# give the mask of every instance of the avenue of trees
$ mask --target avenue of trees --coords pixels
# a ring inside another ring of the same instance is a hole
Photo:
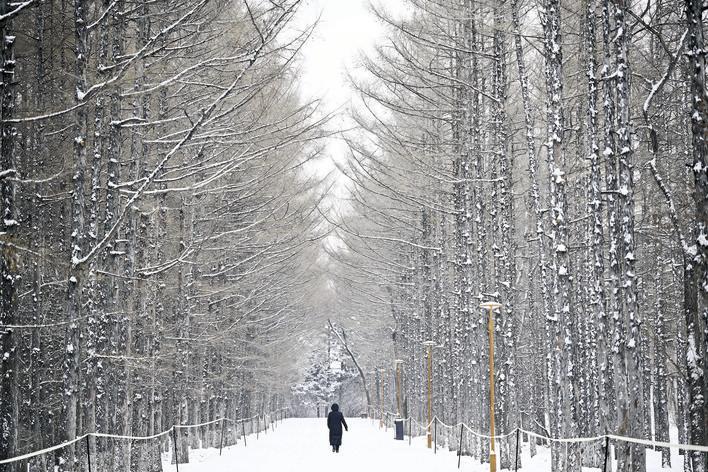
[[[481,433],[489,430],[487,313],[478,306],[491,299],[504,305],[496,315],[496,432],[503,435],[519,427],[552,437],[582,437],[611,434],[668,441],[671,426],[677,428],[680,443],[708,444],[706,353],[708,349],[708,197],[706,55],[707,4],[700,0],[456,0],[406,0],[401,14],[389,13],[384,5],[372,9],[388,30],[387,40],[362,61],[369,74],[352,80],[360,97],[352,115],[361,129],[347,134],[351,155],[341,169],[348,179],[350,200],[333,223],[345,249],[331,252],[337,263],[333,270],[343,318],[362,315],[387,320],[394,332],[381,331],[378,338],[393,340],[392,349],[379,349],[379,365],[393,372],[393,359],[403,359],[408,415],[426,421],[426,352],[422,341],[434,340],[434,413],[449,425],[462,421]],[[600,467],[603,444],[552,446],[554,472],[577,471],[580,465]],[[617,441],[614,445],[620,471],[645,471],[645,447]],[[708,454],[684,453],[684,468],[696,472],[707,471]],[[469,438],[464,451],[486,462],[488,441]],[[502,444],[501,468],[513,467],[513,439]],[[662,450],[662,463],[669,466],[669,450]]]
[[[329,115],[297,90],[301,52],[316,25],[302,28],[294,17],[304,0],[0,0],[0,460],[48,447],[94,432],[145,437],[179,425],[263,414],[288,405],[304,415],[342,397],[356,410],[369,406],[395,410],[394,359],[403,360],[403,414],[426,422],[427,356],[423,341],[433,341],[433,414],[485,434],[490,420],[487,315],[479,303],[496,300],[496,431],[503,436],[518,427],[549,437],[586,437],[610,434],[668,442],[675,427],[680,443],[708,445],[708,93],[706,85],[708,6],[705,0],[402,0],[398,8],[375,2],[370,11],[388,33],[350,81],[354,91],[346,159],[335,158],[338,175],[319,175]],[[91,436],[87,443],[102,471],[159,470],[166,442],[110,441]],[[603,443],[553,444],[531,439],[529,448],[550,447],[554,472],[602,466]],[[81,471],[86,450],[77,444],[12,465],[0,465],[0,472],[27,470]],[[644,472],[646,447],[613,440],[614,454],[621,472]],[[489,457],[489,441],[468,434],[461,449],[483,462]],[[708,454],[681,451],[684,471],[708,472]],[[185,463],[200,436],[179,428],[180,450],[172,458]],[[513,468],[514,436],[500,442],[500,467]],[[665,468],[677,457],[658,448]]]

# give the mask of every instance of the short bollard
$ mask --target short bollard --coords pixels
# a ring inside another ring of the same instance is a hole
[[[516,433],[516,437],[515,458],[515,471],[518,472],[519,465],[520,447],[520,430],[521,429],[517,428]]]
[[[404,420],[402,419],[395,419],[394,422],[394,432],[395,430],[394,439],[397,440],[404,440]]]
[[[434,452],[436,455],[437,449],[437,416],[434,420]]]
[[[242,432],[244,443],[244,447],[246,447],[247,446],[246,441],[245,424],[245,422],[243,421],[241,422],[242,426]]]
[[[409,437],[409,447],[412,443],[412,420],[410,417],[408,420],[409,429],[408,433]]]
[[[606,436],[605,445],[605,449],[604,462],[602,472],[607,472],[607,468],[609,456],[609,443],[610,439],[609,436]]]

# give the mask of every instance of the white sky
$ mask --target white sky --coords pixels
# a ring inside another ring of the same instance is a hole
[[[348,81],[347,72],[357,78],[364,78],[367,73],[358,66],[362,55],[372,55],[375,46],[385,41],[386,29],[370,11],[370,0],[306,0],[296,16],[295,27],[301,31],[320,19],[313,34],[301,52],[299,83],[303,100],[319,99],[322,116],[339,110],[339,114],[326,126],[331,132],[350,129],[354,124],[347,114],[352,102],[356,103],[355,95]],[[338,211],[345,210],[346,205],[342,205],[343,199],[347,197],[348,178],[337,170],[335,162],[344,164],[348,156],[348,149],[343,140],[335,135],[325,140],[324,156],[310,164],[306,169],[321,177],[331,174],[333,184],[326,202]],[[384,4],[387,11],[402,12],[402,0],[373,0],[376,5]],[[342,248],[341,243],[335,235],[328,237],[326,243],[333,249]]]
[[[298,24],[304,26],[313,23],[321,14],[321,19],[312,37],[303,50],[302,91],[306,98],[323,98],[328,107],[335,108],[350,101],[351,93],[346,82],[345,71],[356,67],[360,51],[370,52],[376,42],[383,39],[384,29],[368,10],[369,0],[307,0],[299,12]]]
[[[360,78],[364,72],[358,67],[361,54],[370,54],[376,44],[385,40],[385,28],[369,10],[370,0],[305,0],[305,4],[301,8],[295,21],[298,27],[303,28],[313,23],[320,17],[319,23],[313,35],[302,51],[302,66],[300,78],[301,88],[304,99],[321,99],[321,113],[325,114],[340,109],[342,114],[329,125],[330,129],[344,129],[350,127],[351,123],[345,115],[354,95],[346,78],[347,71]],[[343,163],[347,151],[344,143],[336,138],[329,138],[326,145],[326,153],[329,158],[318,161],[317,172],[323,175],[336,168],[330,158]],[[384,4],[387,10],[400,10],[400,0],[385,0]],[[383,0],[373,0],[378,4]]]

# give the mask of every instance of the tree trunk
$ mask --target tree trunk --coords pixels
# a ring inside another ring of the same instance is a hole
[[[0,457],[6,458],[17,455],[18,425],[18,370],[19,366],[17,344],[18,340],[13,327],[17,320],[17,287],[20,281],[19,264],[16,236],[19,219],[15,202],[15,183],[12,178],[16,173],[16,165],[14,153],[15,126],[7,121],[13,117],[15,101],[13,90],[16,80],[15,76],[14,37],[9,34],[9,21],[0,20],[0,99],[0,170],[5,174],[0,181],[0,195],[2,203],[2,236],[0,241],[2,254],[0,258],[0,357],[0,445]],[[0,15],[6,14],[14,7],[10,0],[0,0]],[[0,466],[0,471],[12,472],[14,465]]]
[[[708,375],[706,375],[706,356],[708,356],[708,146],[707,124],[708,120],[708,93],[706,89],[706,58],[707,54],[705,41],[704,4],[703,0],[685,0],[685,7],[687,26],[689,33],[688,49],[691,78],[691,111],[693,170],[695,187],[694,194],[696,230],[695,231],[695,261],[685,261],[685,267],[692,266],[693,271],[686,271],[685,276],[688,280],[685,283],[696,287],[686,291],[687,296],[696,297],[696,301],[690,300],[685,301],[686,332],[688,347],[686,360],[688,377],[689,427],[691,444],[706,444],[708,440]],[[708,454],[693,452],[690,457],[694,472],[705,472],[708,468]]]

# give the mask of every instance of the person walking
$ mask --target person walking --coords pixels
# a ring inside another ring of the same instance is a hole
[[[343,415],[339,410],[339,404],[334,403],[331,408],[332,411],[328,414],[327,420],[327,424],[329,431],[329,440],[333,452],[338,453],[341,445],[343,433],[342,425],[347,432],[348,430],[348,426]]]

